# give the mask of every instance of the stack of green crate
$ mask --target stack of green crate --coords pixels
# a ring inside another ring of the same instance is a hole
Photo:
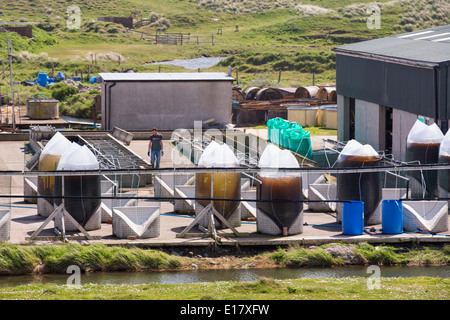
[[[307,158],[312,159],[312,149],[311,144],[310,133],[303,129],[301,125],[295,122],[291,122],[282,118],[278,117],[276,118],[272,118],[267,121],[268,133],[268,140],[273,143],[280,146],[293,151]]]

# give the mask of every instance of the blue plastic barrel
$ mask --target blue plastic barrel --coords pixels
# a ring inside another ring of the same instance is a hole
[[[403,221],[402,204],[401,200],[382,200],[382,232],[386,234],[399,234],[403,232]]]
[[[360,201],[352,201],[348,202],[343,202],[342,227],[342,234],[349,235],[362,235],[364,228],[364,202]]]
[[[98,83],[98,78],[100,77],[93,76],[91,78],[90,76],[89,83],[92,84]]]
[[[41,86],[46,87],[47,85],[48,80],[48,76],[47,73],[38,73],[38,77],[37,81]]]
[[[58,78],[59,76],[60,80],[64,80],[65,78],[63,73],[62,72],[58,72]]]

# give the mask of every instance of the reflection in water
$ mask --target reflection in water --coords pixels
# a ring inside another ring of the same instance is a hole
[[[319,278],[363,277],[367,278],[373,273],[367,273],[367,267],[338,267],[334,268],[304,268],[292,269],[288,268],[270,269],[214,270],[171,271],[157,272],[125,272],[105,273],[81,274],[81,284],[144,284],[148,283],[175,284],[199,282],[230,281],[242,282],[249,281],[255,281],[262,277],[268,277],[276,279]],[[450,278],[450,267],[417,267],[387,266],[385,267],[380,267],[381,277],[409,277],[426,276],[433,277]],[[66,284],[69,275],[37,275],[35,276],[24,276],[0,277],[0,287],[13,286],[34,283],[43,283]]]

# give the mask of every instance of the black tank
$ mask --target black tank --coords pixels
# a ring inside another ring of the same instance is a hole
[[[450,169],[442,169],[438,171],[439,188],[440,186],[439,197],[445,198],[449,197],[449,192],[450,188],[449,184],[450,180]],[[450,156],[442,155],[440,156],[439,157],[439,163],[449,164],[450,166]]]
[[[257,189],[257,200],[277,200],[279,201],[267,202],[257,202],[257,208],[263,212],[272,219],[275,224],[281,229],[285,227],[288,228],[293,224],[303,210],[303,202],[281,201],[278,200],[303,200],[302,189],[302,178],[298,176],[273,177],[269,176],[258,176],[258,179],[263,182],[262,184],[258,182]]]
[[[64,177],[64,196],[67,196],[64,201],[66,211],[79,223],[83,225],[89,221],[89,220],[99,208],[101,204],[101,195],[100,176],[90,175],[86,175],[82,176],[68,176]],[[62,177],[56,177],[55,184],[58,196],[63,195],[62,188]],[[55,199],[55,205],[60,205],[62,201],[61,197],[60,198]]]
[[[431,198],[438,197],[438,174],[437,170],[424,170],[420,171],[409,171],[410,176],[416,182],[411,184],[411,198]],[[431,164],[439,162],[439,153],[440,143],[408,143],[406,151],[406,161],[420,161],[420,164]],[[422,181],[424,184],[424,189],[422,186]],[[423,180],[421,179],[423,174]]]
[[[369,172],[365,173],[337,173],[337,200],[343,200],[364,201],[364,223],[366,226],[368,221],[373,214],[382,198],[382,192],[381,173],[377,172]],[[367,167],[379,166],[381,162],[380,158],[375,156],[358,156],[341,154],[338,159],[336,165],[338,168]]]

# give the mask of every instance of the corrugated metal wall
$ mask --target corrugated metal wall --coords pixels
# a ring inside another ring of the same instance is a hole
[[[447,119],[450,119],[450,67],[448,64],[445,69],[446,75],[446,90],[445,94],[446,104],[447,115]]]
[[[341,95],[374,103],[433,118],[447,119],[447,109],[450,110],[448,105],[439,105],[439,113],[436,109],[436,92],[435,90],[437,77],[433,69],[424,68],[358,57],[336,54],[336,81],[337,93]]]

